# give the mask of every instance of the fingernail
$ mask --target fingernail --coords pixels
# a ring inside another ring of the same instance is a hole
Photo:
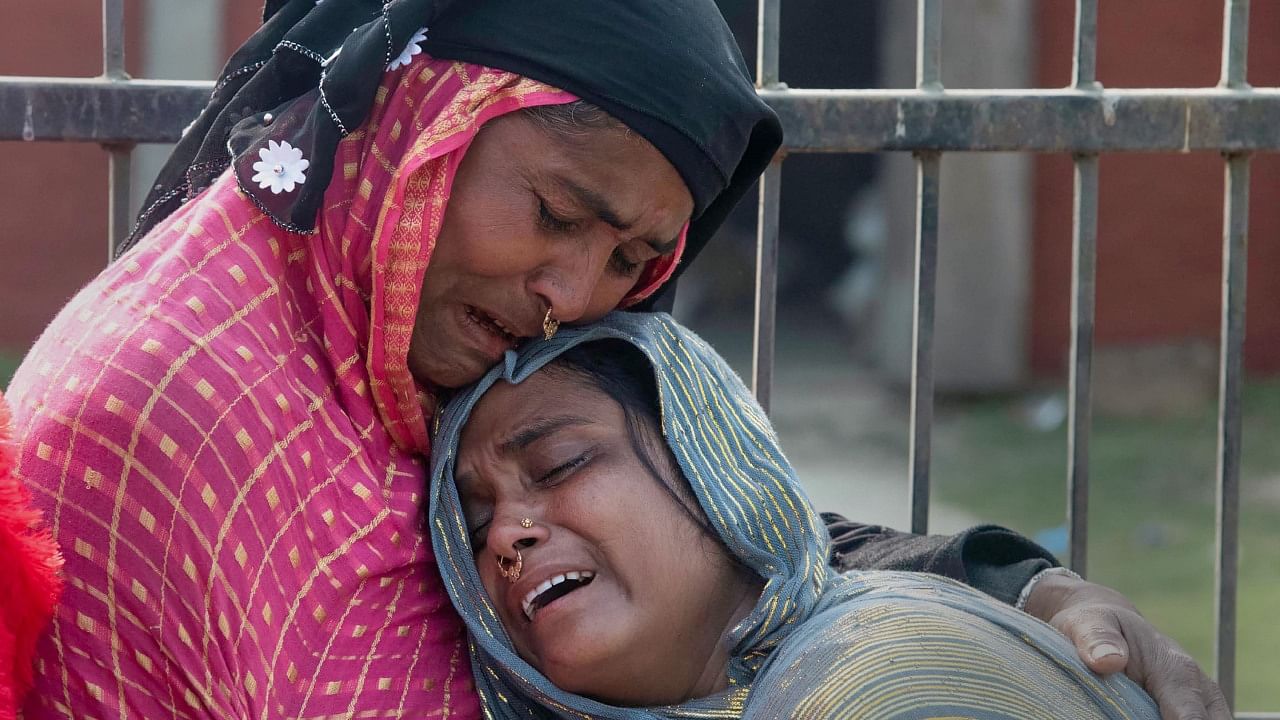
[[[1094,647],[1091,652],[1091,656],[1096,662],[1110,656],[1118,656],[1122,654],[1121,649],[1111,643],[1103,643]]]

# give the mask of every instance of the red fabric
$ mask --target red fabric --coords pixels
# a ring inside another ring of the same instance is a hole
[[[41,526],[39,513],[31,508],[30,495],[17,477],[12,474],[14,464],[10,433],[10,414],[0,394],[0,720],[15,719],[19,699],[30,689],[32,681],[32,661],[36,639],[47,623],[61,589],[58,573],[62,559],[48,531]]]

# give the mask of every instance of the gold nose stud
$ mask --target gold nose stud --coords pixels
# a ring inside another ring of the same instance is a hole
[[[520,524],[522,528],[528,529],[533,526],[533,522],[531,518],[526,517],[521,519]]]

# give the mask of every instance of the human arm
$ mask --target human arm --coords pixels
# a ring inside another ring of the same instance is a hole
[[[1052,625],[1073,641],[1081,658],[1093,671],[1103,674],[1121,671],[1141,684],[1159,704],[1165,720],[1225,719],[1231,717],[1220,689],[1178,645],[1143,618],[1123,595],[1106,587],[1068,576],[1051,574],[1041,577],[1032,588],[1023,610]],[[842,572],[855,569],[885,569],[930,572],[963,582],[1009,604],[1014,604],[1025,587],[1044,570],[1059,566],[1054,556],[1029,540],[1000,526],[979,526],[951,536],[917,536],[878,526],[861,525],[830,513],[823,515],[832,538],[832,565]]]
[[[1148,622],[1128,599],[1113,589],[1063,574],[1049,573],[1037,579],[1023,608],[1027,613],[1047,622],[1068,637],[1091,669],[1101,674],[1122,672],[1145,688],[1157,702],[1163,718],[1227,720],[1232,716],[1221,689],[1179,645]]]
[[[994,525],[977,526],[954,535],[914,535],[879,526],[857,524],[833,513],[824,513],[823,518],[832,537],[831,565],[842,572],[858,569],[897,570],[933,573],[960,581],[1010,605],[1014,604],[1020,593],[1030,580],[1041,571],[1058,565],[1052,554],[1017,533]]]

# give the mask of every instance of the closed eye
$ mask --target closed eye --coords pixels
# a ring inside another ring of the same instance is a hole
[[[576,470],[584,465],[592,459],[592,454],[588,452],[580,455],[554,468],[546,473],[537,481],[539,485],[551,485],[562,480]]]
[[[635,274],[643,263],[630,261],[626,256],[622,249],[618,247],[611,255],[608,262],[608,267],[610,271],[625,277],[629,277]]]
[[[486,542],[488,525],[490,521],[486,520],[469,531],[469,535],[474,553],[478,553],[484,549]]]
[[[538,222],[541,227],[549,232],[558,233],[564,233],[572,231],[577,226],[574,222],[560,217],[553,213],[547,206],[545,201],[540,197],[538,197],[539,209],[539,215]]]

